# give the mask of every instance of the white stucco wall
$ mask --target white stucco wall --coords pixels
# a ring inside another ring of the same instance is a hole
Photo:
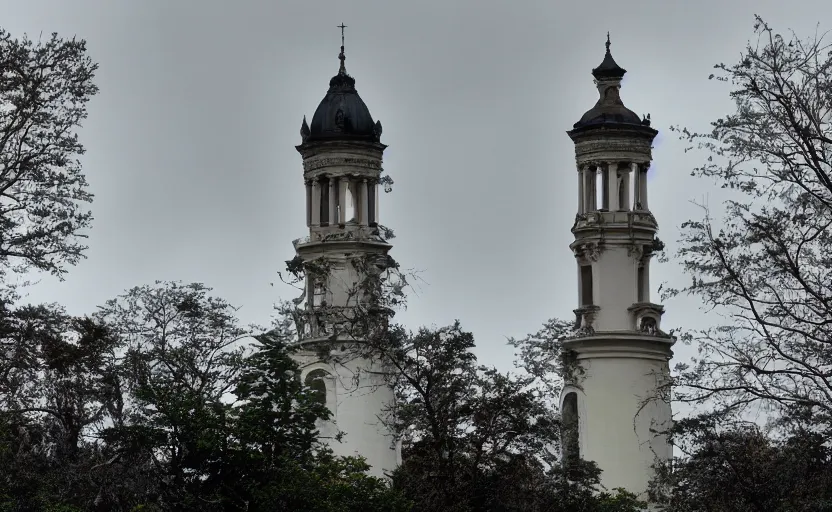
[[[628,308],[637,302],[637,286],[638,264],[637,260],[628,254],[627,247],[607,245],[598,261],[592,263],[594,276],[593,283],[593,294],[600,309],[597,315],[594,327],[596,331],[608,331],[629,330],[631,323]]]
[[[638,494],[646,490],[652,474],[651,466],[656,456],[666,459],[671,456],[671,448],[665,436],[654,434],[651,430],[663,431],[671,425],[671,409],[669,403],[655,399],[662,376],[669,374],[668,363],[664,361],[623,356],[578,358],[585,372],[579,387],[568,386],[564,388],[562,396],[571,391],[578,391],[579,441],[582,458],[596,462],[602,470],[601,483],[608,489],[621,487]]]
[[[384,383],[382,379],[370,372],[376,369],[374,362],[362,358],[348,359],[335,363],[320,363],[312,352],[297,356],[302,368],[302,378],[315,369],[324,369],[333,377],[327,381],[327,405],[333,413],[332,422],[320,422],[319,427],[322,441],[332,448],[335,454],[345,456],[363,455],[371,467],[369,471],[371,475],[381,477],[395,469],[400,462],[400,451],[395,439],[381,420],[389,404],[393,403],[394,397],[392,389]],[[339,431],[345,433],[340,441],[334,438]]]

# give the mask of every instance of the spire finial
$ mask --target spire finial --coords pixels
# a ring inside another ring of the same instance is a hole
[[[339,74],[346,74],[345,65],[344,41],[344,30],[347,26],[342,23],[337,27],[341,29],[342,40],[341,51],[339,55],[340,65]]]
[[[607,35],[607,40],[605,44],[607,53],[611,52],[610,51],[611,42],[610,41],[610,34],[608,30]]]

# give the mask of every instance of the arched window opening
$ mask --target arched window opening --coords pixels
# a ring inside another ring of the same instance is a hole
[[[321,181],[320,192],[319,209],[320,221],[321,225],[329,225],[329,219],[330,215],[329,208],[329,200],[330,182],[331,178],[326,178]]]
[[[588,306],[594,304],[593,291],[593,281],[592,268],[591,264],[584,264],[580,266],[580,288],[581,292],[580,303],[581,306]]]
[[[318,278],[313,279],[313,308],[321,305],[325,302],[326,298],[326,287],[324,279]]]
[[[628,210],[628,191],[629,193],[626,175],[627,170],[619,171],[617,178],[618,182],[617,191],[618,189],[618,210]]]
[[[580,456],[579,449],[579,426],[578,403],[578,397],[576,392],[568,392],[564,399],[562,409],[562,457],[564,462],[567,463],[576,459]]]
[[[312,393],[313,400],[323,405],[327,405],[327,390],[326,379],[330,376],[327,372],[320,369],[311,371],[307,374],[304,381],[305,385],[309,388]]]
[[[377,185],[371,182],[368,186],[368,196],[366,199],[368,202],[369,226],[377,226],[377,219],[376,204],[377,200],[376,189]]]

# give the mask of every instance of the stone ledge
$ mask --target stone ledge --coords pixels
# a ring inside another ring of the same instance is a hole
[[[611,332],[596,332],[591,335],[575,338],[568,338],[562,342],[564,348],[576,352],[578,360],[596,358],[626,358],[649,359],[661,361],[668,361],[673,355],[671,348],[677,340],[671,336],[646,335],[639,333],[632,333],[617,331]]]

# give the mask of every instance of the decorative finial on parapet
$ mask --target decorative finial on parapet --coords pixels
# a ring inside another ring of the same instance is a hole
[[[304,115],[300,132],[302,138],[302,142],[306,142],[311,133],[310,129],[307,123],[307,121],[305,115]]]

